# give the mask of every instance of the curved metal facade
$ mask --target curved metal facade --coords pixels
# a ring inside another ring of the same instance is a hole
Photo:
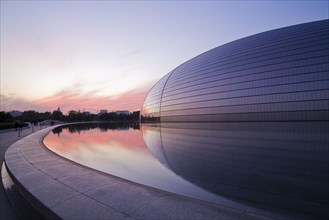
[[[141,113],[142,121],[159,121],[163,122],[180,121],[291,121],[318,120],[329,120],[329,20],[322,20],[278,29],[250,36],[218,47],[204,53],[184,63],[162,78],[150,91],[147,96]]]

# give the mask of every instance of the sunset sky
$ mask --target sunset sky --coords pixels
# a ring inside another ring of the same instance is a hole
[[[123,2],[117,1],[1,1],[1,111],[20,110],[53,111],[59,106],[65,114],[70,110],[90,111],[96,113],[99,109],[116,110],[139,110],[149,89],[163,76],[182,63],[205,51],[237,39],[268,30],[296,24],[329,18],[328,1],[192,1],[127,1]]]

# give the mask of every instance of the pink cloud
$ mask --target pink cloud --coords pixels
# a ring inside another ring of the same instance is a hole
[[[145,97],[152,85],[148,85],[141,88],[134,89],[126,92],[119,95],[113,96],[102,96],[96,95],[97,91],[93,91],[88,93],[81,92],[78,87],[75,91],[69,90],[63,90],[55,94],[41,99],[34,102],[35,105],[47,107],[52,110],[57,109],[59,106],[64,113],[65,114],[71,110],[89,111],[95,113],[101,109],[106,109],[110,111],[121,110],[130,110],[128,111],[140,110],[143,104]]]
[[[0,99],[0,111],[5,111],[18,110],[22,111],[29,110],[36,110],[41,112],[50,111],[50,110],[48,107],[40,105],[18,97],[16,97],[13,95],[8,96],[4,95],[1,94]]]
[[[20,111],[29,110],[35,110],[41,112],[49,111],[51,112],[59,107],[60,107],[64,114],[67,114],[71,110],[89,111],[96,114],[99,109],[107,109],[108,111],[125,110],[133,111],[136,110],[140,110],[143,104],[145,98],[152,84],[143,85],[143,87],[133,89],[122,94],[105,96],[98,95],[99,91],[97,90],[86,92],[82,92],[84,86],[77,84],[70,88],[66,88],[52,95],[33,101],[26,100],[12,95],[8,96],[1,94],[1,111],[22,110]]]

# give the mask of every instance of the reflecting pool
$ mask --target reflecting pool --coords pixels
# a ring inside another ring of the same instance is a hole
[[[85,166],[116,176],[135,182],[167,191],[191,197],[222,204],[229,204],[236,207],[240,205],[222,197],[216,195],[188,181],[176,174],[159,162],[157,158],[153,156],[143,140],[143,136],[139,124],[91,123],[82,123],[84,124],[67,125],[56,128],[44,139],[44,144],[52,151],[62,156]]]
[[[329,122],[268,122],[242,123],[183,123],[139,124],[91,123],[61,126],[55,129],[44,140],[45,145],[57,154],[84,165],[125,179],[171,192],[236,208],[246,207],[257,210],[269,210],[273,212],[283,212],[300,217],[304,215],[323,217],[328,217],[329,195]]]

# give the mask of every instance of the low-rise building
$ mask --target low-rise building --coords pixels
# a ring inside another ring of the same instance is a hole
[[[108,112],[108,110],[103,109],[98,111],[100,112],[98,114],[100,115],[109,113]]]
[[[116,111],[116,114],[119,115],[128,115],[131,113],[129,111],[125,110],[120,110]]]

